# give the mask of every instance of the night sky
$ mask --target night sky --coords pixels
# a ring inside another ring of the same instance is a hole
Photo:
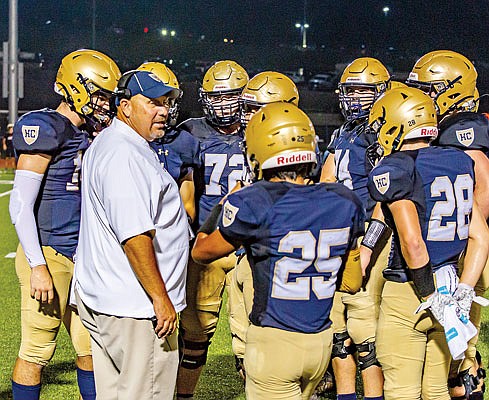
[[[402,49],[420,47],[420,53],[436,48],[449,48],[467,53],[472,57],[487,56],[489,32],[489,6],[487,1],[477,0],[459,1],[449,0],[442,1],[398,0],[385,1],[363,0],[307,0],[308,43],[333,47],[346,46],[391,46]],[[97,0],[97,37],[101,37],[114,30],[127,34],[141,32],[146,25],[152,31],[164,26],[176,30],[179,36],[198,38],[203,34],[208,41],[220,41],[224,37],[232,37],[236,42],[244,45],[294,43],[300,43],[300,31],[293,25],[303,20],[304,1],[264,0],[245,1],[241,0],[202,0],[168,1],[144,0]],[[92,0],[64,1],[41,0],[37,1],[19,0],[19,41],[21,49],[34,52],[45,42],[56,43],[66,35],[78,33],[89,38],[91,30]],[[3,41],[8,39],[8,0],[2,0],[0,6],[0,36]],[[381,9],[386,5],[390,7],[390,11],[386,17]]]

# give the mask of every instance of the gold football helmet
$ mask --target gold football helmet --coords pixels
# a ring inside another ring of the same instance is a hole
[[[271,71],[266,71],[258,74],[251,78],[241,93],[241,123],[244,128],[254,113],[263,105],[275,102],[285,102],[294,104],[298,107],[299,97],[298,90],[294,82],[288,77],[282,73]]]
[[[255,177],[261,179],[263,170],[282,167],[295,164],[316,163],[316,137],[314,127],[308,116],[294,104],[281,102],[276,102],[262,106],[251,118],[245,131],[245,145],[249,165]]]
[[[173,105],[170,107],[166,124],[167,128],[172,127],[176,125],[180,109],[180,101],[183,95],[183,92],[180,88],[178,80],[176,76],[171,69],[166,66],[165,64],[157,62],[146,62],[139,66],[136,70],[142,70],[151,72],[155,74],[165,85],[173,87],[179,90],[179,95],[174,101]]]
[[[58,70],[55,83],[55,92],[61,95],[74,111],[84,117],[88,125],[97,130],[107,126],[115,114],[113,110],[108,107],[107,101],[113,97],[118,81],[121,75],[119,68],[111,58],[100,52],[94,50],[83,49],[72,52],[64,57]]]
[[[420,58],[415,64],[406,82],[410,86],[416,87],[433,97],[437,111],[440,116],[457,109],[463,109],[463,104],[468,102],[474,98],[474,91],[476,86],[477,74],[475,67],[466,57],[456,52],[448,50],[439,50],[428,53]]]
[[[390,87],[390,75],[386,67],[378,59],[367,57],[362,57],[356,59],[346,67],[341,77],[338,85],[339,89],[339,94],[340,106],[342,113],[347,120],[352,120],[367,117],[370,109],[376,99]]]
[[[390,83],[390,89],[400,88],[404,88],[408,86],[405,83],[398,81],[391,80]]]
[[[199,91],[199,101],[201,102],[205,116],[212,125],[219,126],[229,126],[234,124],[240,120],[239,104],[239,97],[249,78],[245,69],[235,62],[227,60],[217,62],[208,69],[204,76],[202,85]]]
[[[410,87],[389,90],[376,101],[370,111],[369,118],[369,126],[377,135],[377,140],[383,150],[383,155],[386,156],[400,149],[404,141],[411,139],[427,138],[433,140],[438,134],[436,110],[432,99],[426,94],[418,89]]]

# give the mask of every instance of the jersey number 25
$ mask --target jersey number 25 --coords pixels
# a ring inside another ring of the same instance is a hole
[[[291,231],[280,240],[278,251],[282,253],[294,253],[294,249],[300,251],[300,258],[284,256],[275,263],[274,274],[272,280],[272,297],[281,299],[294,300],[310,300],[311,289],[319,300],[333,297],[336,287],[337,274],[343,261],[340,256],[331,257],[331,247],[338,246],[345,247],[349,239],[350,227],[341,229],[321,230],[317,241],[311,231]],[[300,276],[312,263],[317,273]]]

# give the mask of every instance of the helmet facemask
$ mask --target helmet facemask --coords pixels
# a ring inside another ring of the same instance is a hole
[[[240,118],[241,126],[244,130],[245,129],[252,116],[263,106],[266,105],[257,102],[241,98],[240,101]]]
[[[200,88],[199,95],[199,101],[202,105],[205,117],[212,125],[220,127],[227,127],[240,122],[240,104],[239,97],[242,89],[222,92],[205,92]]]
[[[339,84],[339,95],[340,107],[343,115],[347,121],[368,117],[370,109],[375,101],[381,94],[385,92],[387,84],[383,82],[382,83],[374,84],[348,83]],[[359,91],[361,92],[357,94],[353,93]]]

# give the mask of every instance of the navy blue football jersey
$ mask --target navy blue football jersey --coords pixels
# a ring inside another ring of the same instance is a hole
[[[252,270],[253,277],[254,297],[250,321],[257,326],[273,327],[289,331],[309,333],[319,332],[330,326],[329,315],[342,266],[342,259],[363,232],[365,219],[363,208],[360,201],[352,191],[339,184],[298,185],[286,182],[270,182],[262,180],[231,194],[224,204],[219,229],[225,239],[236,246],[244,245]]]
[[[434,270],[450,262],[456,262],[467,243],[473,200],[474,172],[472,159],[459,149],[434,146],[417,150],[396,152],[384,158],[369,174],[369,191],[374,199],[381,202],[386,221],[394,231],[394,244],[390,262],[390,267],[406,266],[401,254],[399,239],[392,216],[386,204],[405,199],[412,201],[416,207],[422,233]]]
[[[366,151],[369,146],[376,141],[376,136],[367,130],[367,120],[362,122],[354,121],[346,123],[339,128],[335,133],[329,146],[328,150],[334,154],[335,164],[335,175],[338,182],[353,190],[361,200],[366,210],[367,217],[371,216],[375,203],[369,194],[367,185],[368,181],[368,174],[371,168],[366,156]]]
[[[167,170],[177,183],[180,183],[180,179],[187,175],[190,170],[200,166],[199,151],[199,141],[187,131],[179,129],[174,129],[166,133],[161,139],[150,142],[150,145],[156,153],[163,167]]]
[[[198,200],[198,222],[199,226],[203,223],[212,209],[221,199],[225,195],[235,186],[237,181],[245,178],[247,171],[245,164],[245,158],[242,149],[242,138],[241,134],[226,135],[219,133],[213,126],[209,124],[205,118],[194,118],[183,122],[179,127],[189,132],[199,141],[200,147],[200,167],[194,171],[194,180],[196,188],[196,197]]]
[[[439,127],[439,134],[434,144],[442,146],[451,146],[459,148],[463,150],[480,150],[489,156],[489,120],[486,115],[472,112],[460,112],[444,118]]]
[[[89,147],[88,134],[74,126],[66,117],[53,110],[45,109],[24,114],[17,122],[14,127],[13,142],[17,157],[23,153],[41,153],[50,154],[52,158],[44,177],[34,211],[42,245],[50,246],[60,253],[70,258],[74,255],[78,240],[81,201],[80,192],[80,171],[83,152]]]

